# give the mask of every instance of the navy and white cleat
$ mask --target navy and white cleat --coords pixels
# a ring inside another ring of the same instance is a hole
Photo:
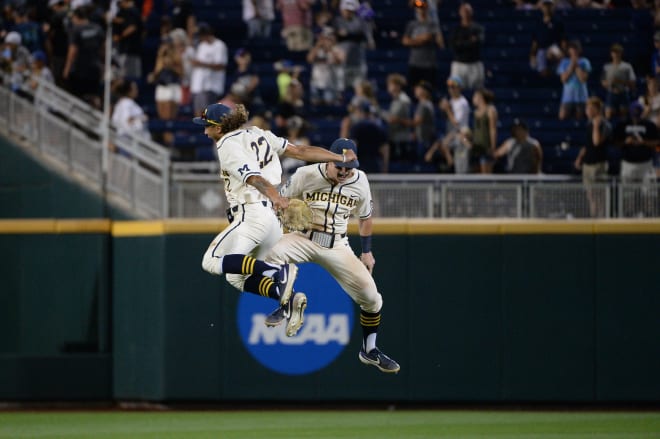
[[[398,363],[390,358],[379,350],[377,347],[367,353],[361,350],[359,354],[359,359],[363,364],[372,365],[376,367],[381,371],[387,373],[397,373],[400,371],[400,367]]]

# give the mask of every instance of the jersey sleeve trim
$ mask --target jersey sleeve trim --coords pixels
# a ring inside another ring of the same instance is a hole
[[[251,171],[253,172],[246,173],[243,177],[242,181],[243,181],[245,184],[250,176],[259,175],[260,177],[261,173],[257,171]]]
[[[225,141],[233,137],[242,133],[243,131],[244,130],[240,130],[233,134],[227,136],[223,139],[222,140],[216,148],[219,149],[221,148]]]

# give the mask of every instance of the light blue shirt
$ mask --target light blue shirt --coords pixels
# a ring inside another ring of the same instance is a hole
[[[574,71],[563,85],[562,99],[560,103],[585,103],[589,95],[586,83],[582,83],[578,78],[577,74]],[[587,58],[581,57],[578,60],[578,67],[588,73],[592,72],[592,68],[590,62]],[[556,71],[558,75],[563,74],[568,68],[570,64],[570,58],[567,57],[562,59]]]

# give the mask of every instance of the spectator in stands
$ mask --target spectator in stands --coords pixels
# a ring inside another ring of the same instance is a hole
[[[586,114],[588,121],[586,128],[586,137],[585,146],[582,147],[574,163],[575,168],[582,171],[582,178],[584,183],[592,183],[598,180],[605,179],[608,173],[608,158],[607,147],[608,143],[611,139],[613,129],[610,123],[603,115],[603,102],[598,96],[592,96],[587,100],[586,109]]]
[[[388,111],[383,114],[383,116],[388,125],[388,143],[390,146],[390,154],[392,162],[404,160],[412,154],[411,145],[412,133],[408,125],[411,114],[412,103],[410,97],[405,93],[406,81],[405,77],[397,73],[392,73],[387,76],[387,90],[392,99]]]
[[[215,37],[211,28],[207,23],[200,23],[198,27],[198,35],[199,41],[195,51],[195,55],[191,62],[192,66],[190,89],[193,103],[193,110],[196,115],[200,115],[208,105],[218,101],[225,91],[226,67],[228,59],[227,48],[226,44],[221,40]]]
[[[609,165],[608,160],[608,148],[612,135],[612,127],[609,121],[603,117],[603,103],[600,98],[595,96],[588,99],[586,109],[586,114],[589,120],[587,125],[585,146],[582,147],[575,161],[575,168],[582,171],[582,179],[586,189],[586,193],[589,203],[591,217],[605,217],[605,207],[602,197],[597,196],[591,186],[594,183],[607,178]]]
[[[10,74],[11,89],[15,91],[19,90],[30,70],[30,54],[27,48],[21,44],[22,40],[21,35],[14,31],[7,33],[4,39],[4,47],[2,53],[2,70]]]
[[[377,113],[379,110],[379,106],[373,86],[371,82],[365,79],[357,82],[353,85],[354,94],[348,106],[347,107],[348,115],[343,118],[341,124],[339,136],[344,138],[348,138],[352,124],[358,119],[357,112],[362,105],[366,103],[369,104]]]
[[[455,174],[466,174],[470,172],[470,160],[471,150],[473,146],[473,138],[471,129],[466,126],[461,127],[459,131],[454,131],[450,133],[442,139],[436,140],[425,156],[425,161],[429,163],[437,163],[439,170],[441,167],[440,157],[444,157],[445,162],[449,168],[453,167]]]
[[[414,95],[417,100],[413,118],[409,123],[414,129],[414,135],[416,148],[413,152],[413,156],[406,158],[412,162],[422,158],[426,152],[431,146],[436,138],[437,132],[435,121],[435,113],[433,101],[433,87],[428,81],[420,81],[414,88]]]
[[[285,97],[285,100],[295,107],[297,113],[304,113],[304,89],[302,83],[298,79],[294,78],[288,85]]]
[[[470,159],[473,169],[480,173],[492,173],[493,162],[492,158],[497,145],[497,135],[498,113],[494,103],[494,95],[490,90],[483,88],[479,88],[474,93],[472,99],[474,107],[474,112],[472,137],[472,147],[470,151]]]
[[[425,0],[428,6],[428,13],[430,18],[433,23],[440,27],[438,12],[439,4],[442,0]],[[410,7],[417,7],[417,0],[409,0]]]
[[[87,15],[87,9],[82,6],[73,11],[72,22],[73,27],[71,31],[67,56],[62,75],[67,82],[70,90],[74,95],[87,101],[97,108],[101,109],[101,91],[100,87],[101,77],[101,62],[104,51],[104,31],[98,24],[90,21]]]
[[[231,76],[230,84],[240,84],[243,90],[240,97],[242,102],[249,111],[262,111],[264,106],[259,89],[260,81],[259,77],[252,64],[252,56],[251,52],[244,48],[239,48],[234,55],[234,60],[236,64],[236,69]]]
[[[304,95],[304,90],[299,80],[295,78],[291,78],[287,85],[287,87],[281,100],[279,101],[275,110],[274,125],[273,129],[278,135],[283,136],[288,132],[288,120],[295,115],[302,116],[304,109],[303,99]]]
[[[172,30],[173,30],[171,17],[167,16],[168,15],[163,15],[160,19],[159,31],[159,35],[161,39],[161,43],[164,39],[168,38]]]
[[[282,16],[282,36],[285,40],[288,51],[308,51],[312,46],[313,41],[312,26],[312,6],[315,0],[277,0],[276,7],[280,12]]]
[[[508,173],[515,174],[537,174],[541,172],[542,154],[542,149],[538,140],[530,137],[528,126],[523,120],[516,118],[513,122],[511,130],[512,136],[506,140],[495,150],[494,157],[498,159],[505,156],[507,157],[506,169]]]
[[[450,40],[450,47],[453,52],[453,60],[451,64],[450,76],[460,78],[463,84],[466,89],[475,89],[484,86],[485,74],[484,67],[481,57],[481,48],[485,38],[485,32],[483,27],[473,20],[473,7],[468,3],[462,3],[459,7],[460,24],[453,31]]]
[[[142,74],[142,21],[140,13],[132,0],[119,0],[118,4],[119,8],[112,20],[113,32],[112,38],[117,52],[121,77],[137,78],[141,78]]]
[[[275,18],[274,7],[273,0],[242,0],[242,12],[243,20],[246,24],[247,28],[247,37],[249,40],[256,39],[269,39],[271,35],[271,25]]]
[[[620,122],[616,125],[614,136],[615,141],[622,149],[622,158],[620,172],[621,182],[628,183],[655,180],[655,171],[653,165],[653,161],[655,154],[655,149],[658,144],[658,130],[655,124],[642,118],[643,106],[635,100],[630,106],[628,119]]]
[[[139,93],[137,83],[131,80],[123,80],[118,83],[115,91],[119,98],[113,109],[112,116],[112,122],[116,128],[119,136],[133,135],[143,138],[151,138],[147,126],[148,119],[141,106],[135,100]]]
[[[30,74],[31,78],[29,85],[32,90],[36,90],[40,81],[54,83],[54,78],[52,73],[48,66],[47,57],[44,51],[39,50],[32,53],[32,61]]]
[[[653,40],[655,50],[652,52],[651,65],[651,75],[656,77],[656,78],[660,77],[660,30],[655,32]]]
[[[183,63],[179,53],[177,52],[171,39],[166,39],[159,47],[154,68],[147,78],[149,83],[155,84],[155,95],[156,109],[159,119],[166,120],[174,120],[177,116],[181,99],[181,82],[183,74]]]
[[[540,7],[542,12],[542,16],[539,22],[535,24],[532,39],[530,54],[530,66],[544,77],[548,76],[555,71],[557,64],[562,57],[563,51],[566,47],[565,29],[564,24],[555,14],[554,2],[551,0],[542,0]]]
[[[62,73],[67,55],[68,45],[68,30],[70,25],[70,21],[68,7],[65,0],[49,0],[48,4],[51,10],[50,18],[46,26],[46,39],[45,44],[46,52],[50,61],[50,67],[54,75],[56,84],[61,87],[65,86],[62,76]]]
[[[294,80],[298,81],[300,73],[304,71],[304,66],[296,65],[290,60],[283,60],[275,62],[273,66],[277,72],[276,80],[278,91],[278,97],[279,103],[290,99],[289,93],[290,89],[290,85]]]
[[[312,105],[335,105],[340,103],[339,70],[344,62],[345,53],[338,47],[335,40],[334,31],[331,27],[326,27],[317,35],[317,39],[315,45],[307,54],[306,60],[311,66],[310,91],[310,99]]]
[[[422,81],[426,81],[432,84],[437,84],[438,78],[438,57],[436,51],[436,46],[442,49],[445,47],[444,39],[438,23],[433,22],[429,13],[429,6],[426,0],[414,0],[413,4],[415,12],[415,19],[408,22],[402,38],[402,42],[403,46],[410,48],[408,63],[408,83],[414,85]]]
[[[658,84],[658,79],[655,77],[647,77],[646,82],[647,89],[645,94],[639,97],[638,101],[643,107],[642,118],[654,123],[656,126],[660,127],[660,92]]]
[[[462,79],[456,76],[451,76],[446,82],[449,98],[443,97],[438,104],[446,119],[446,126],[445,130],[446,134],[459,131],[461,127],[466,127],[469,125],[470,107],[469,102],[462,93],[463,84]]]
[[[606,91],[606,98],[605,117],[610,120],[615,114],[625,119],[631,100],[631,95],[634,91],[636,82],[636,76],[632,66],[627,62],[623,61],[623,48],[620,44],[616,43],[611,46],[610,50],[611,62],[604,65],[601,79],[601,83]]]
[[[564,120],[572,115],[578,120],[582,118],[584,114],[584,109],[588,95],[587,83],[588,77],[592,69],[590,61],[586,58],[581,56],[582,50],[581,43],[577,40],[572,40],[567,46],[568,56],[562,59],[557,69],[557,73],[560,77],[563,84],[562,97],[558,116],[560,120]]]
[[[12,30],[20,34],[22,39],[22,45],[26,47],[31,52],[44,49],[44,36],[40,24],[31,19],[28,15],[28,8],[24,5],[17,7],[14,11],[14,25],[12,26]]]
[[[343,65],[343,73],[342,90],[352,87],[358,82],[367,79],[366,49],[375,47],[370,24],[356,14],[360,5],[358,0],[341,0],[340,5],[340,13],[333,22],[338,48],[344,52]]]
[[[334,15],[328,4],[326,2],[322,2],[320,8],[314,14],[314,18],[313,35],[317,35],[323,31],[327,27],[332,27],[332,22],[334,18]]]
[[[96,24],[102,28],[105,34],[106,26],[106,11],[103,7],[92,0],[70,0],[70,10],[74,11],[78,9],[82,9],[84,13],[88,18],[89,21]]]
[[[603,115],[603,102],[599,97],[593,96],[588,99],[586,106],[586,115],[588,119],[586,130],[586,139],[585,146],[582,147],[574,163],[575,168],[582,171],[582,179],[587,189],[587,197],[589,201],[590,209],[590,213],[592,217],[601,217],[605,215],[604,206],[599,197],[598,198],[589,186],[594,183],[607,178],[608,172],[608,154],[607,147],[611,139],[612,129],[610,122]]]
[[[181,89],[181,105],[189,105],[191,100],[190,91],[190,86],[193,67],[192,62],[195,56],[195,50],[192,46],[185,30],[178,28],[174,28],[169,34],[177,57],[181,59],[182,64]]]
[[[387,135],[382,122],[377,116],[377,110],[368,102],[362,102],[356,111],[356,121],[351,125],[349,138],[355,141],[360,155],[360,169],[367,173],[387,173],[389,168],[389,163],[390,149],[387,140]]]
[[[243,104],[243,102],[246,98],[247,94],[247,88],[242,82],[236,82],[230,85],[228,93],[219,100],[218,103],[222,104],[230,108],[230,109],[234,109],[238,104]]]
[[[180,104],[182,100],[182,89],[183,63],[180,54],[176,49],[171,39],[168,36],[160,45],[155,63],[154,69],[147,77],[148,82],[155,85],[155,95],[156,111],[159,119],[164,120],[175,120],[178,114]],[[171,132],[167,131],[162,133],[162,142],[167,145],[172,145],[174,139]]]

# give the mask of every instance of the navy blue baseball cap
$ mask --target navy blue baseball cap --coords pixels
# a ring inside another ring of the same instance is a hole
[[[223,104],[216,103],[208,106],[204,111],[201,117],[197,117],[193,118],[193,123],[200,125],[207,126],[215,125],[216,126],[220,125],[223,117],[231,112],[231,108]]]
[[[629,111],[630,115],[636,117],[640,117],[644,109],[643,105],[638,101],[636,100],[629,105]]]
[[[348,150],[352,150],[357,156],[357,147],[354,141],[346,138],[339,138],[334,141],[330,147],[330,151],[337,154],[344,154]],[[334,162],[337,167],[350,168],[359,168],[359,162],[357,159],[350,162]]]

